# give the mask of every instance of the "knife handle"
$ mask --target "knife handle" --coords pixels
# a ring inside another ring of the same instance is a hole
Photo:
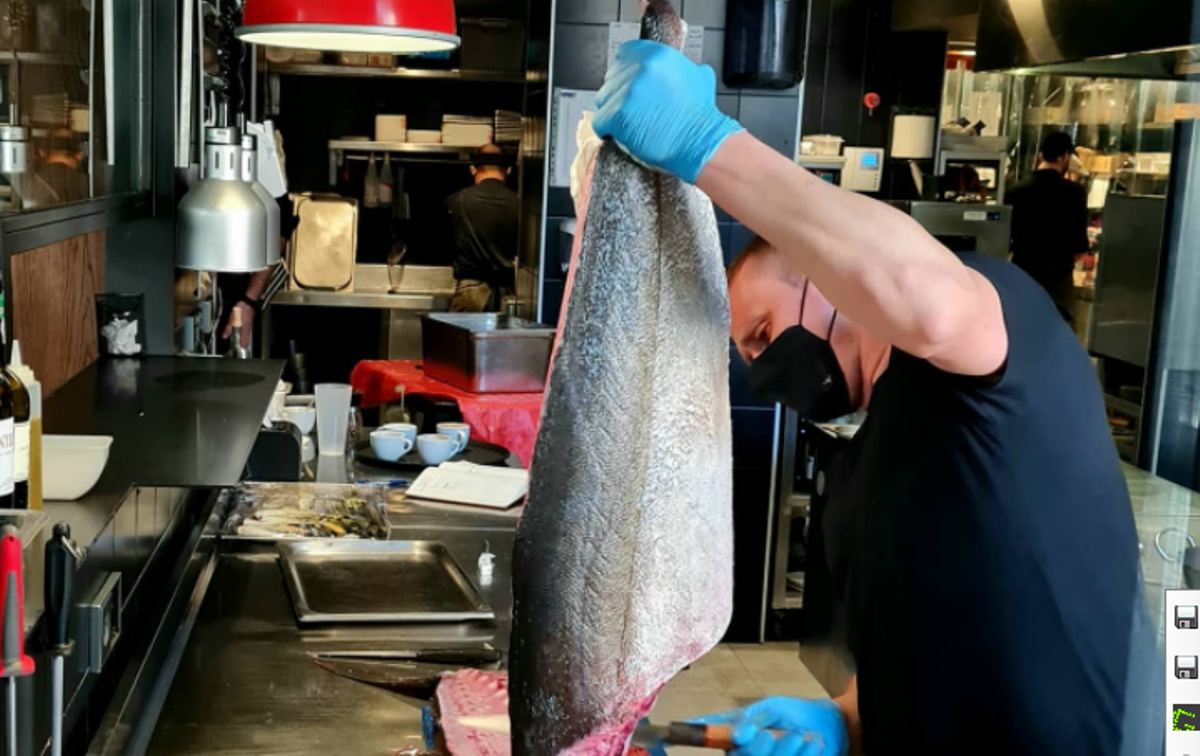
[[[669,745],[692,747],[728,751],[736,750],[737,746],[732,739],[733,727],[729,725],[711,725],[680,723],[673,723],[668,726],[668,733],[664,742]],[[777,739],[785,733],[777,730],[769,730]]]
[[[33,659],[25,653],[23,562],[23,549],[15,527],[5,526],[0,534],[0,611],[2,615],[2,632],[0,636],[0,678],[22,677],[32,675],[36,669]]]

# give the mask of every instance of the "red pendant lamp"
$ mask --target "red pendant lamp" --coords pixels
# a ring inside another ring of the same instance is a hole
[[[415,53],[453,50],[459,46],[454,0],[245,0],[242,26],[237,29],[237,36],[248,43],[285,47],[350,52]]]

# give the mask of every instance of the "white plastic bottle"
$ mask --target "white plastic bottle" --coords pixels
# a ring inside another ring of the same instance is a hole
[[[394,177],[390,157],[390,153],[385,153],[379,187],[378,198],[378,205],[381,207],[391,207],[393,202],[394,182]]]
[[[369,208],[377,208],[380,203],[380,182],[376,165],[376,159],[373,152],[370,157],[364,188],[364,207]]]

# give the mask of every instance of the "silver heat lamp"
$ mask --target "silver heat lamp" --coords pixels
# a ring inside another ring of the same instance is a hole
[[[247,182],[263,204],[267,212],[266,257],[267,266],[277,265],[280,261],[281,212],[278,203],[258,180],[257,139],[254,135],[244,135],[242,139],[242,179]]]
[[[194,185],[178,206],[179,238],[177,265],[183,269],[221,273],[248,273],[268,268],[268,214],[263,202],[242,176],[242,151],[240,130],[230,127],[213,127],[206,129],[206,161],[204,177]]]

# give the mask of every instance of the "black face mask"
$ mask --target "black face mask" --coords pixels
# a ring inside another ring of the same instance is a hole
[[[816,422],[827,422],[854,412],[846,379],[831,345],[831,339],[836,318],[836,312],[830,327],[828,339],[822,340],[808,331],[800,324],[790,327],[778,336],[749,366],[748,378],[751,389],[763,399],[784,404],[806,419]],[[808,290],[806,283],[801,305],[801,324]]]

